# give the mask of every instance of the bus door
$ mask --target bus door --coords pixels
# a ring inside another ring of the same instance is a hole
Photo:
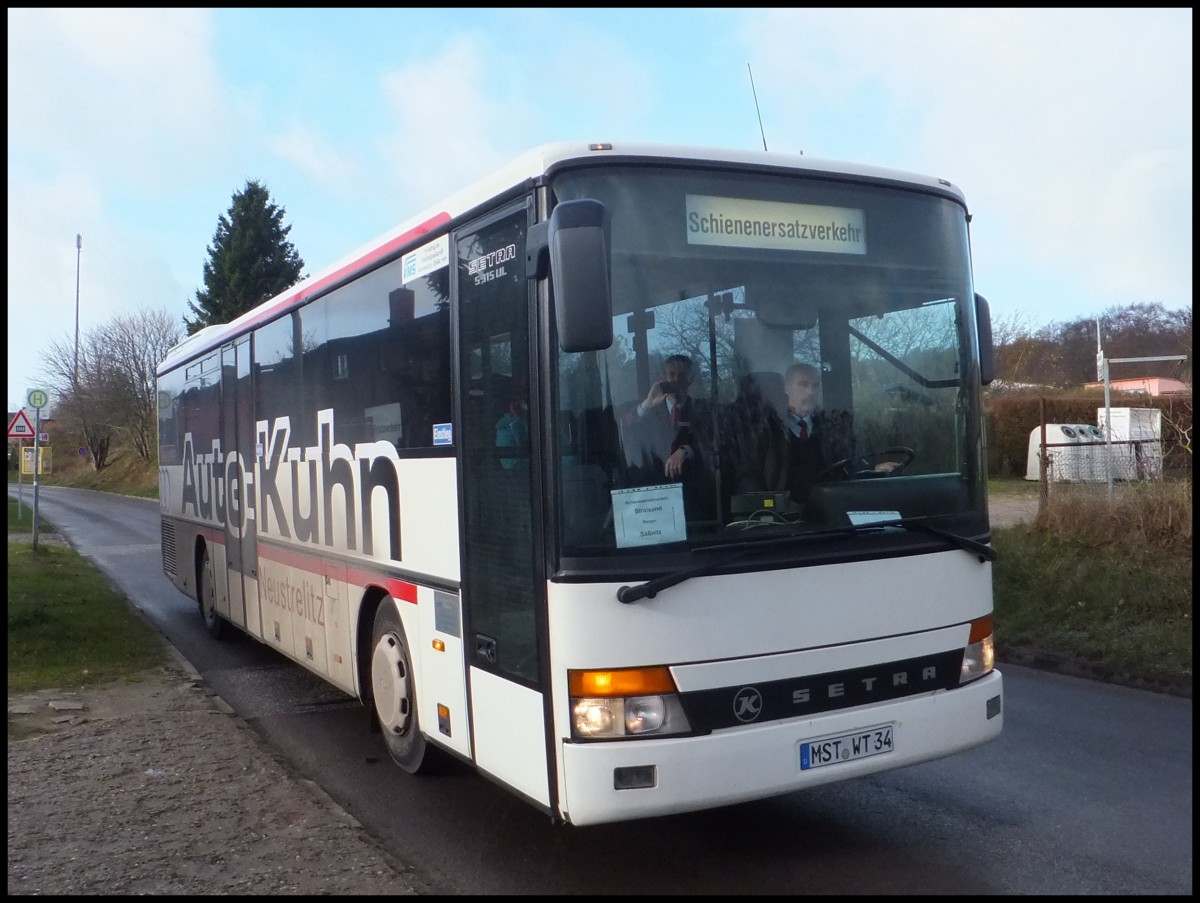
[[[530,325],[533,286],[525,276],[525,242],[528,225],[528,204],[520,203],[459,231],[456,243],[461,385],[457,443],[461,457],[462,537],[464,631],[474,748],[478,768],[539,803],[550,805],[544,688],[540,685],[539,640],[545,582],[535,550],[540,525],[534,499],[537,476],[532,449],[537,448],[536,399],[531,396]]]
[[[243,466],[252,467],[254,442],[252,400],[250,389],[250,346],[248,337],[243,337],[222,348],[221,411],[221,446],[224,456],[224,523],[229,610],[226,614],[229,620],[257,634],[260,626],[255,575],[256,550],[253,524],[247,522],[247,489]]]

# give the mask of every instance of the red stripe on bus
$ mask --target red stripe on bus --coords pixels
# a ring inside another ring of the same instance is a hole
[[[297,290],[279,298],[277,302],[262,310],[250,320],[236,324],[236,329],[221,333],[220,337],[206,344],[203,351],[223,345],[229,336],[242,333],[261,324],[265,321],[299,303],[330,285],[340,281],[348,275],[366,267],[416,239],[448,223],[452,216],[447,212],[443,211],[388,242],[373,249],[359,258],[314,282],[297,286]],[[198,348],[191,356],[199,355],[202,350]]]
[[[389,591],[394,597],[412,604],[417,604],[417,589],[416,585],[404,583],[400,581],[388,581],[389,587]]]
[[[379,576],[366,571],[354,568],[345,568],[347,583],[361,588],[370,585],[383,586],[394,598],[417,605],[417,586],[407,581]],[[322,559],[303,553],[274,546],[259,544],[258,556],[323,577],[324,573]]]

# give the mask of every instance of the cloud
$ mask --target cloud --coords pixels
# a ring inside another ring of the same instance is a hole
[[[383,80],[383,93],[393,124],[378,150],[401,187],[401,208],[413,212],[495,168],[509,155],[495,139],[506,130],[504,125],[525,117],[519,100],[503,103],[486,91],[487,79],[479,38],[468,34],[455,37],[440,54],[410,63],[388,74]]]
[[[361,168],[352,156],[341,151],[336,143],[319,134],[313,127],[299,123],[293,123],[284,130],[266,139],[266,148],[301,171],[302,176],[314,184],[336,194],[344,194],[361,179]]]
[[[218,156],[223,110],[219,80],[207,49],[212,37],[211,14],[194,10],[9,9],[8,253],[9,403],[22,401],[25,389],[42,382],[41,352],[56,340],[74,341],[76,268],[79,264],[79,317],[81,335],[117,315],[141,308],[180,310],[188,293],[168,261],[190,187],[179,175],[198,159]],[[83,234],[83,251],[76,253],[75,234]]]
[[[1114,305],[1157,300],[1172,306],[1191,305],[1191,10],[959,10],[782,10],[746,15],[741,34],[761,62],[776,112],[768,128],[805,152],[894,166],[946,177],[963,187],[975,215],[976,276],[982,280],[1012,268],[1000,262],[1020,260],[1025,271],[1058,271]],[[845,109],[861,120],[864,107],[877,112],[871,121],[849,121]]]
[[[198,10],[26,9],[9,12],[9,135],[18,138],[25,154],[37,154],[44,169],[92,169],[135,190],[151,191],[172,180],[179,162],[200,151],[218,148],[224,109],[218,77],[207,47],[212,40],[211,14]]]

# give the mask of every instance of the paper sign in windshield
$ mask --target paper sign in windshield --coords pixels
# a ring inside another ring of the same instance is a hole
[[[881,510],[877,511],[850,511],[846,513],[853,526],[882,522],[895,521],[900,519],[900,513],[897,511],[888,511]]]
[[[858,209],[688,194],[686,198],[686,231],[688,244],[866,255],[865,213]]]
[[[684,514],[682,483],[616,490],[611,491],[617,546],[623,548],[681,541],[686,539],[686,520]]]

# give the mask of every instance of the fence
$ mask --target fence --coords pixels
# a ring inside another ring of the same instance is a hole
[[[1107,484],[1111,481],[1138,481],[1163,478],[1164,472],[1163,440],[1147,437],[1111,439],[1097,426],[1081,424],[1045,424],[1045,440],[1040,426],[1030,433],[1026,479],[1054,484]]]

